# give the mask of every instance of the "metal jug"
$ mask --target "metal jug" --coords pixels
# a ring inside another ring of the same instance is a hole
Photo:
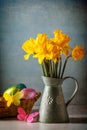
[[[77,80],[73,77],[67,77],[60,79],[55,78],[47,77],[42,76],[43,81],[45,85],[45,87],[43,93],[41,102],[40,107],[39,113],[40,113],[39,121],[43,123],[62,123],[69,122],[69,116],[67,111],[67,107],[68,105],[72,100],[76,94],[79,86]],[[65,104],[65,102],[62,90],[62,84],[66,79],[70,79],[69,78],[73,79],[75,82],[75,89],[73,93],[69,99]]]

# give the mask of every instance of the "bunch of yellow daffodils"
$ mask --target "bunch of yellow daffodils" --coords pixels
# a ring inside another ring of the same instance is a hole
[[[38,34],[36,38],[37,39],[31,38],[30,39],[25,41],[22,46],[22,49],[27,53],[24,55],[24,59],[27,60],[29,59],[30,55],[33,55],[33,57],[38,59],[38,61],[42,66],[43,71],[43,75],[47,77],[60,78],[64,77],[63,76],[66,65],[67,62],[70,57],[74,59],[75,60],[81,60],[83,58],[84,54],[84,48],[81,46],[77,45],[73,48],[69,46],[70,38],[69,36],[65,34],[60,30],[56,30],[52,33],[54,33],[54,37],[50,38],[47,37],[47,34]],[[66,62],[62,63],[62,58],[63,54],[65,57],[65,61]]]

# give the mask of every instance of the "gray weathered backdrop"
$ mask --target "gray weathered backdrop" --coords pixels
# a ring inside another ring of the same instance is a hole
[[[31,37],[35,37],[39,33],[47,33],[49,37],[53,36],[52,32],[56,29],[60,29],[71,37],[71,43],[70,41],[71,46],[75,46],[78,42],[79,45],[83,45],[85,48],[85,55],[84,59],[80,62],[79,61],[75,62],[71,60],[69,60],[66,70],[65,75],[67,75],[74,76],[78,81],[80,85],[80,87],[77,95],[73,101],[72,104],[87,104],[87,4],[86,0],[0,0],[0,93],[4,91],[7,87],[20,83],[25,83],[28,87],[32,87],[36,89],[37,91],[41,91],[42,92],[44,88],[44,85],[41,78],[42,73],[41,66],[38,64],[37,59],[33,59],[32,56],[28,61],[24,61],[23,57],[24,53],[24,52],[21,48],[23,42]],[[68,79],[63,87],[65,98],[67,99],[72,92],[73,90],[73,85],[72,80],[68,81]],[[38,103],[39,104],[40,100]]]

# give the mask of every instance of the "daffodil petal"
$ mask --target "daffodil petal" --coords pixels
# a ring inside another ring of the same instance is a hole
[[[30,56],[29,52],[28,54],[25,54],[24,57],[25,60],[28,60]]]

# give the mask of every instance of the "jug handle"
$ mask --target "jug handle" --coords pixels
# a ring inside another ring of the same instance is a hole
[[[79,86],[78,82],[74,77],[68,76],[66,77],[65,78],[64,76],[63,81],[70,78],[71,80],[72,78],[75,82],[75,87],[74,91],[71,96],[65,104],[66,104],[67,107],[69,104],[75,96],[78,90]]]

